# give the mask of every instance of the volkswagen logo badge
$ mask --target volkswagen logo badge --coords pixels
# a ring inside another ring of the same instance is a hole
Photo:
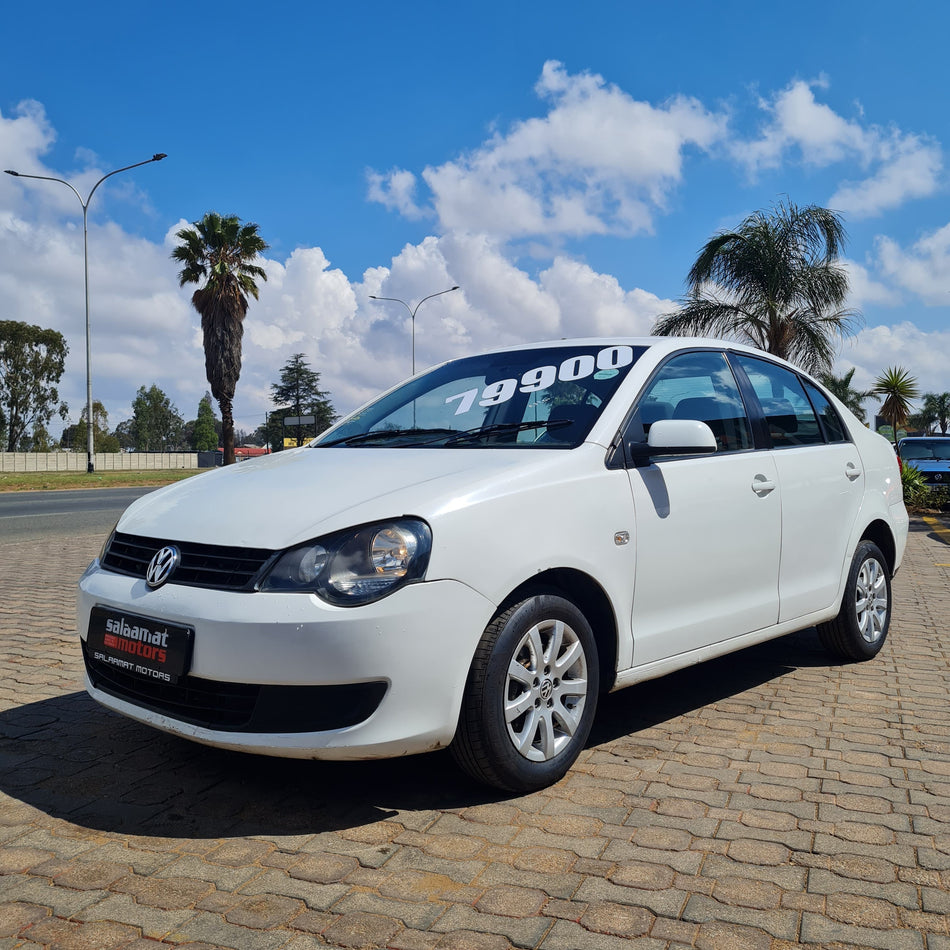
[[[147,568],[146,579],[148,586],[152,588],[157,588],[167,582],[180,563],[181,557],[179,549],[172,544],[161,548],[152,558]]]

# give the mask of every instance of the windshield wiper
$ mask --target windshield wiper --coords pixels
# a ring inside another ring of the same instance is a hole
[[[325,442],[315,444],[314,448],[363,444],[370,442],[419,436],[420,439],[402,443],[399,447],[412,447],[430,444],[444,440],[443,445],[450,446],[465,442],[472,442],[501,433],[517,432],[538,428],[554,429],[572,425],[574,420],[568,419],[529,421],[517,423],[503,423],[464,430],[445,428],[412,428],[372,431],[345,436]]]
[[[339,445],[353,445],[378,440],[387,440],[393,438],[403,438],[411,436],[435,436],[437,439],[427,439],[422,443],[415,442],[405,443],[406,446],[418,445],[441,438],[458,434],[458,430],[449,428],[404,428],[406,429],[377,430],[340,437],[326,442],[318,443],[315,447],[327,447]]]
[[[454,445],[460,442],[473,441],[500,433],[518,432],[538,428],[554,429],[572,425],[575,420],[569,419],[527,421],[516,423],[503,423],[492,425],[482,428],[475,428],[458,432],[444,443],[447,446]]]

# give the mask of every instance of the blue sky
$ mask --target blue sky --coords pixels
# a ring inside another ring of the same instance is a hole
[[[846,254],[864,330],[842,348],[838,369],[857,366],[856,383],[864,386],[896,362],[918,375],[923,390],[950,390],[950,194],[947,187],[947,7],[937,3],[807,2],[777,7],[756,3],[549,3],[510,4],[378,3],[165,4],[19,5],[5,12],[0,77],[0,167],[69,179],[84,194],[103,173],[162,151],[168,159],[109,179],[97,192],[89,209],[94,391],[116,423],[129,415],[137,386],[158,383],[188,419],[206,389],[198,323],[168,255],[177,229],[212,209],[258,223],[267,243],[268,282],[249,312],[235,416],[246,430],[264,421],[270,384],[289,355],[303,351],[343,412],[409,373],[409,315],[397,305],[375,304],[369,294],[415,300],[457,283],[461,290],[420,307],[415,328],[418,365],[510,341],[599,333],[643,333],[678,298],[695,252],[714,233],[783,198],[840,209],[851,237]],[[57,327],[72,348],[62,389],[76,419],[84,401],[81,212],[65,186],[0,176],[0,298],[4,317]]]

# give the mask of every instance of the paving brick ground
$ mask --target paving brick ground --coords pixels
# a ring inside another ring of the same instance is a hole
[[[156,733],[98,708],[82,692],[71,590],[100,539],[85,537],[42,543],[0,543],[0,950],[19,948],[307,950],[317,947],[447,950],[670,948],[773,950],[796,947],[950,950],[950,545],[932,525],[915,520],[904,567],[895,584],[896,609],[890,640],[876,661],[834,666],[811,630],[617,694],[604,701],[591,744],[563,782],[541,793],[509,800],[471,786],[443,754],[381,763],[341,764],[275,760],[203,748]]]

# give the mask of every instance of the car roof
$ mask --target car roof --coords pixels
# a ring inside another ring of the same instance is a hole
[[[627,336],[617,335],[576,338],[552,339],[494,347],[471,354],[472,356],[526,350],[580,346],[601,346],[624,345],[647,348],[656,356],[664,356],[684,349],[707,348],[743,353],[764,358],[788,367],[797,373],[808,376],[807,371],[773,354],[741,342],[720,338],[677,336]]]

